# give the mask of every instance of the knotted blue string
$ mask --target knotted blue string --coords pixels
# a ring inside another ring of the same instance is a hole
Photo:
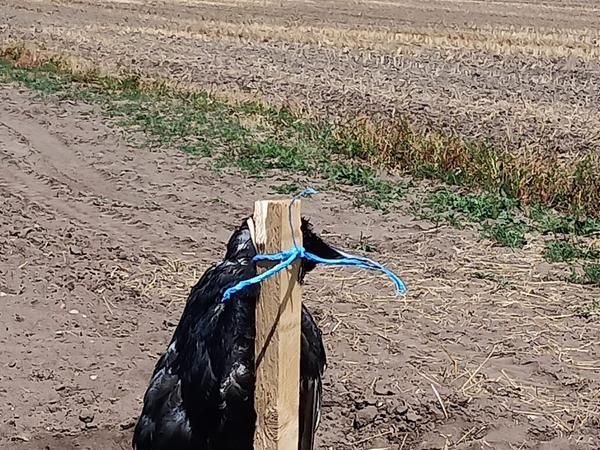
[[[317,264],[354,267],[382,272],[387,275],[394,284],[398,293],[403,293],[407,290],[405,285],[399,277],[389,269],[381,264],[367,258],[348,254],[336,249],[337,252],[345,257],[337,259],[329,259],[323,258],[306,251],[304,247],[298,246],[295,240],[294,233],[292,233],[294,245],[293,249],[274,254],[256,255],[253,259],[254,262],[266,261],[277,262],[277,264],[264,272],[252,278],[242,281],[226,290],[223,296],[223,301],[229,300],[234,295],[238,292],[252,285],[257,284],[269,278],[290,266],[295,261],[300,258],[312,261]],[[289,208],[299,198],[318,193],[314,189],[308,188],[293,197]],[[290,225],[292,229],[291,217],[290,213]]]

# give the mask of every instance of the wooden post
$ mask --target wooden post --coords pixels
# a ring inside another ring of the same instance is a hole
[[[299,437],[298,413],[299,409],[300,346],[301,330],[301,287],[297,280],[300,262],[297,261],[287,269],[261,283],[261,292],[256,308],[256,375],[255,406],[257,417],[254,445],[254,450],[297,450]],[[255,203],[254,222],[255,245],[259,253],[275,253],[293,248],[292,231],[290,227],[290,200],[283,201],[259,201]],[[292,204],[291,215],[297,245],[302,245],[300,206],[300,199]]]

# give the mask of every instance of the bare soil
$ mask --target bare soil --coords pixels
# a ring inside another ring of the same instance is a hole
[[[268,197],[279,180],[257,181],[235,173],[211,173],[201,161],[169,149],[151,150],[129,147],[119,132],[106,126],[92,106],[37,99],[17,86],[0,88],[0,342],[0,448],[10,450],[129,449],[130,435],[154,362],[167,343],[180,314],[189,289],[207,266],[220,258],[231,231],[251,211],[254,200]],[[395,297],[388,281],[370,273],[321,267],[305,287],[305,298],[324,331],[329,360],[325,381],[324,414],[318,437],[319,449],[600,449],[600,328],[597,317],[583,318],[578,312],[600,297],[600,289],[558,282],[566,268],[542,262],[539,247],[515,251],[493,247],[470,232],[430,225],[407,216],[355,209],[349,192],[327,193],[303,204],[304,212],[327,239],[352,251],[366,241],[374,250],[371,256],[392,266],[411,289],[405,297]]]
[[[125,69],[190,84],[230,95],[258,96],[297,107],[312,113],[346,119],[361,114],[383,118],[406,115],[419,126],[456,130],[467,137],[481,139],[491,138],[518,151],[555,149],[566,155],[600,151],[600,96],[600,7],[592,0],[501,1],[439,0],[277,1],[241,0],[222,2],[190,0],[93,0],[4,0],[0,6],[0,36],[3,46],[25,42],[86,60],[109,71]]]

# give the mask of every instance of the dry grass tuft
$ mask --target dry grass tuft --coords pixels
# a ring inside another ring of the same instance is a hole
[[[516,154],[505,148],[499,148],[483,142],[469,141],[456,135],[449,135],[434,131],[422,132],[417,130],[404,120],[376,124],[366,119],[340,129],[340,139],[359,141],[361,151],[354,155],[363,158],[372,164],[420,176],[439,178],[449,183],[472,186],[518,199],[527,205],[537,203],[568,211],[582,212],[591,216],[600,215],[600,157],[596,154],[580,155],[567,159],[561,158],[558,152],[533,150]]]

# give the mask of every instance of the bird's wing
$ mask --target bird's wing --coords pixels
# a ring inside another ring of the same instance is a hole
[[[185,411],[183,407],[181,393],[181,381],[177,374],[173,373],[171,365],[177,354],[176,341],[173,341],[167,350],[158,361],[148,388],[145,394],[143,410],[134,430],[133,445],[134,450],[165,450],[173,448],[173,444],[177,442],[177,448],[186,449],[191,441],[191,428]]]
[[[254,312],[254,304],[248,301],[257,298],[258,287],[251,287],[240,293],[228,305],[222,302],[225,290],[242,280],[251,278],[257,273],[251,261],[255,253],[247,226],[235,233],[229,241],[224,261],[209,268],[192,288],[169,348],[156,365],[148,388],[144,397],[143,409],[135,429],[133,443],[136,450],[164,450],[169,449],[186,450],[193,446],[203,448],[226,448],[215,444],[217,438],[225,433],[223,408],[230,410],[230,405],[240,398],[253,398],[243,392],[248,379],[247,369],[251,363],[237,365],[233,335],[240,334],[239,327],[249,321],[240,316],[239,321],[235,313],[244,307]],[[241,416],[233,411],[234,418]],[[243,450],[238,445],[235,450]]]

